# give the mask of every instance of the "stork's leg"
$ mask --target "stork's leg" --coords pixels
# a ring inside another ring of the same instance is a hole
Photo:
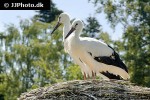
[[[95,79],[96,77],[96,71],[95,73]]]
[[[84,80],[86,80],[86,75],[84,71]]]
[[[96,74],[93,70],[92,72],[92,78],[95,79],[96,78]]]
[[[89,73],[88,75],[88,79],[90,79]]]

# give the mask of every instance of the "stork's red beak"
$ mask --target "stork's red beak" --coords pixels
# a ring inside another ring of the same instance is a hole
[[[73,26],[66,36],[65,39],[73,32],[75,31],[75,28]]]
[[[61,24],[62,23],[58,22],[52,31],[51,34],[55,33],[54,32]]]

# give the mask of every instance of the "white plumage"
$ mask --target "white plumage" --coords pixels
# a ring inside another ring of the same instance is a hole
[[[71,27],[70,18],[68,14],[67,13],[63,13],[59,15],[58,19],[58,23],[57,24],[51,33],[52,35],[54,31],[62,24],[64,25],[63,30],[63,39],[65,52],[66,52],[73,58],[74,62],[80,66],[82,74],[84,75],[84,79],[86,79],[86,77],[88,77],[92,76],[92,74],[90,68],[88,66],[81,62],[80,58],[76,55],[75,56],[71,50],[72,49],[68,47],[70,42],[70,37],[67,38],[69,39],[64,39],[65,37],[68,33]]]
[[[111,47],[104,43],[95,39],[86,37],[80,37],[80,32],[81,32],[83,28],[83,24],[82,21],[78,20],[75,20],[72,25],[72,27],[68,33],[69,34],[65,35],[65,39],[69,41],[68,44],[68,50],[70,51],[70,55],[75,56],[79,58],[80,58],[81,62],[85,64],[85,65],[89,67],[91,72],[89,73],[91,77],[91,73],[95,75],[97,75],[101,74],[101,75],[105,80],[105,78],[109,78],[120,79],[121,76],[123,79],[127,79],[131,78],[129,77],[127,69],[125,65],[121,60],[119,57],[119,56]],[[85,67],[84,68],[88,68],[86,67]],[[84,70],[86,69],[82,69]]]

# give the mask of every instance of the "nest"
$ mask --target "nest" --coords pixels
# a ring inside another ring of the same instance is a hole
[[[47,87],[43,87],[36,89],[32,90],[32,91],[21,94],[20,98],[17,99],[20,100],[39,100],[43,99],[50,100],[118,100],[118,99],[122,100],[126,99],[125,100],[131,99],[133,100],[142,99],[146,99],[146,100],[150,99],[150,88],[136,86],[128,81],[118,80],[105,81],[103,80],[73,80],[75,81],[71,81],[59,83]]]

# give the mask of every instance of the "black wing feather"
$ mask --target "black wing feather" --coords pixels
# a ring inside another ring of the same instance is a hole
[[[128,70],[126,66],[122,61],[119,56],[118,53],[116,53],[114,49],[110,46],[108,44],[108,48],[109,47],[114,51],[112,55],[113,56],[102,56],[94,57],[95,60],[102,63],[109,65],[113,65],[117,67],[121,68],[127,72],[128,74]],[[101,74],[102,74],[109,78],[110,79],[121,79],[121,77],[119,76],[113,75],[115,74],[109,73],[108,71],[106,72],[101,72]]]
[[[107,70],[106,72],[99,72],[110,79],[115,79],[122,80],[122,79],[119,75],[115,75],[111,73],[110,74]]]

